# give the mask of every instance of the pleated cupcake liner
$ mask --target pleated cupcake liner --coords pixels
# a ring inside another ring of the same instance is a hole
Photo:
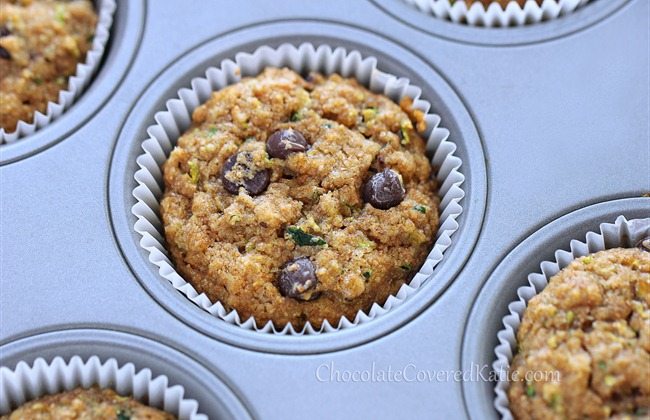
[[[44,358],[38,358],[30,365],[23,361],[19,362],[13,370],[6,367],[0,367],[0,414],[6,414],[25,403],[43,396],[66,392],[80,387],[85,389],[95,386],[104,389],[111,389],[123,396],[128,396],[144,404],[167,412],[182,420],[208,420],[207,416],[198,413],[199,407],[197,401],[186,398],[184,388],[179,385],[172,385],[166,375],[154,376],[148,368],[137,371],[132,362],[120,366],[114,357],[102,362],[98,356],[92,356],[85,361],[79,356],[74,355],[67,362],[61,357],[55,357],[49,364]]]
[[[545,0],[540,4],[533,0],[529,0],[522,6],[514,0],[510,1],[505,8],[495,1],[486,7],[480,2],[474,2],[470,6],[463,0],[402,0],[416,7],[421,11],[432,15],[437,18],[443,19],[472,26],[485,27],[503,27],[528,25],[550,20],[569,14],[588,2],[590,0]]]
[[[68,87],[59,91],[58,101],[48,102],[46,112],[35,111],[32,121],[19,121],[14,132],[6,132],[4,128],[0,128],[0,144],[11,143],[30,135],[45,127],[58,118],[72,105],[85,89],[100,66],[110,35],[110,31],[113,21],[113,16],[116,9],[116,0],[99,0],[95,2],[98,20],[94,35],[92,48],[86,54],[85,63],[77,63],[76,73],[68,78]]]
[[[393,309],[404,304],[427,282],[432,281],[433,270],[442,259],[445,251],[452,243],[452,236],[459,226],[457,220],[463,210],[460,203],[465,194],[461,186],[465,177],[459,172],[462,162],[454,153],[457,146],[448,140],[449,131],[440,126],[441,118],[431,111],[430,103],[421,98],[421,89],[410,84],[409,80],[386,73],[378,69],[376,57],[362,57],[360,52],[323,45],[317,47],[309,43],[298,45],[284,44],[276,48],[262,46],[252,53],[238,53],[233,60],[223,60],[218,67],[209,67],[203,76],[191,80],[191,87],[178,90],[178,98],[167,101],[166,110],[155,114],[156,124],[147,127],[149,138],[142,142],[143,153],[136,159],[139,168],[134,177],[137,183],[132,195],[138,200],[131,210],[137,218],[133,229],[141,235],[140,246],[147,251],[150,262],[158,268],[158,274],[192,302],[220,320],[250,330],[265,333],[295,335],[329,333],[363,324],[386,315]],[[441,199],[440,210],[440,222],[434,246],[419,271],[408,284],[404,284],[395,295],[389,296],[383,304],[376,303],[366,312],[360,310],[352,320],[342,317],[336,326],[325,321],[318,330],[308,322],[301,330],[288,324],[282,328],[276,328],[272,321],[259,325],[253,317],[243,320],[236,310],[227,310],[221,302],[213,302],[204,294],[199,292],[176,271],[166,249],[163,224],[159,215],[159,203],[164,191],[162,167],[180,136],[191,124],[192,111],[209,98],[213,92],[240,81],[243,77],[259,75],[267,67],[286,67],[303,74],[313,70],[328,75],[334,73],[353,78],[374,92],[383,94],[396,102],[407,96],[414,100],[413,106],[426,114],[427,129],[424,135],[434,168],[438,168],[437,177],[440,187],[438,194]]]
[[[628,220],[623,216],[619,216],[614,223],[601,223],[597,232],[592,231],[587,233],[584,241],[571,240],[569,250],[557,250],[554,254],[555,260],[540,263],[541,273],[533,273],[528,275],[528,284],[517,289],[518,299],[508,305],[509,313],[503,319],[503,329],[499,331],[497,335],[499,343],[495,349],[496,360],[493,364],[494,372],[499,374],[500,380],[496,383],[494,406],[504,419],[512,419],[507,392],[509,386],[508,375],[510,364],[516,352],[517,344],[517,332],[528,303],[531,299],[545,288],[552,277],[576,259],[597,252],[618,247],[627,248],[635,247],[641,240],[650,236],[650,218]]]

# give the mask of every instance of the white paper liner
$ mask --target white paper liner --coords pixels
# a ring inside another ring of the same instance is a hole
[[[650,218],[628,220],[623,216],[619,216],[614,223],[601,223],[598,232],[590,232],[586,234],[586,239],[583,243],[575,239],[570,241],[570,251],[560,250],[555,251],[555,261],[545,261],[540,264],[541,273],[533,273],[528,275],[528,284],[517,289],[518,300],[507,305],[510,313],[503,318],[504,328],[497,334],[499,343],[495,350],[497,358],[493,365],[494,372],[499,373],[501,379],[497,383],[495,390],[496,396],[494,402],[495,407],[504,419],[512,419],[507,392],[509,385],[506,374],[509,370],[511,361],[516,351],[517,342],[516,335],[528,302],[545,288],[551,278],[575,259],[607,249],[620,247],[627,248],[634,247],[643,239],[650,236]]]
[[[421,90],[409,83],[408,79],[395,77],[377,69],[375,57],[363,58],[358,51],[347,52],[343,47],[334,49],[326,45],[316,48],[306,42],[298,47],[286,43],[276,49],[265,46],[259,48],[253,53],[238,53],[234,61],[225,60],[217,67],[207,69],[205,76],[191,80],[191,89],[184,88],[178,91],[179,98],[167,101],[167,110],[155,115],[156,124],[147,128],[149,138],[142,143],[143,152],[137,159],[139,169],[134,176],[138,185],[132,193],[137,200],[131,211],[137,218],[134,228],[142,237],[140,244],[149,254],[149,261],[159,267],[159,274],[190,300],[219,319],[246,329],[268,333],[297,335],[330,332],[353,327],[384,315],[392,309],[405,303],[430,277],[437,264],[442,260],[444,251],[451,245],[451,236],[459,227],[456,220],[463,210],[459,203],[464,196],[464,192],[460,187],[465,177],[458,171],[462,161],[454,155],[457,145],[447,140],[450,131],[439,126],[441,117],[429,112],[431,105],[420,98]],[[159,204],[164,188],[161,166],[166,160],[180,135],[190,126],[192,111],[211,96],[212,92],[240,81],[242,77],[258,75],[266,67],[288,67],[300,73],[316,71],[326,74],[337,73],[345,77],[352,77],[376,93],[382,93],[397,102],[404,96],[412,97],[414,106],[426,114],[427,129],[424,135],[434,168],[438,168],[437,179],[440,185],[440,223],[434,246],[420,270],[408,284],[404,284],[395,296],[389,296],[383,305],[373,304],[367,314],[360,310],[352,321],[342,316],[337,326],[325,321],[319,330],[308,323],[298,331],[290,324],[279,330],[271,322],[258,326],[253,317],[242,320],[236,310],[227,311],[220,302],[211,302],[205,294],[200,294],[176,272],[165,248],[163,224],[158,214]]]
[[[563,16],[572,12],[590,0],[544,0],[540,6],[533,0],[528,0],[523,7],[513,0],[511,0],[504,9],[499,3],[495,2],[486,7],[481,2],[474,2],[469,8],[465,0],[402,0],[413,5],[421,11],[432,15],[438,18],[449,20],[455,23],[463,23],[473,26],[496,27],[523,26],[553,19]]]
[[[116,0],[99,0],[94,2],[98,17],[97,25],[93,39],[93,45],[86,55],[85,62],[77,64],[76,73],[68,78],[68,87],[59,91],[58,102],[48,102],[46,114],[36,111],[31,122],[19,121],[15,131],[9,133],[5,132],[4,128],[0,128],[0,144],[11,143],[32,134],[46,126],[59,117],[70,107],[88,85],[100,65],[109,37],[116,5]]]
[[[79,356],[73,356],[67,364],[63,358],[55,357],[50,364],[44,358],[37,358],[31,366],[23,361],[19,362],[14,370],[0,366],[0,414],[5,414],[25,403],[45,395],[50,395],[70,391],[78,387],[87,388],[93,386],[112,389],[121,395],[131,397],[146,405],[171,413],[181,420],[208,420],[207,416],[198,413],[198,402],[184,397],[185,389],[179,385],[171,385],[165,375],[154,377],[148,368],[137,371],[131,362],[119,367],[116,359],[111,358],[102,363],[98,356],[91,356],[86,362]]]

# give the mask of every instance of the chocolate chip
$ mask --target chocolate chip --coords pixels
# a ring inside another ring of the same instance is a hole
[[[639,241],[639,243],[637,245],[638,248],[645,251],[650,252],[650,237],[649,237]]]
[[[244,187],[249,194],[254,195],[258,195],[267,189],[270,181],[270,171],[267,169],[258,169],[254,168],[252,155],[248,152],[239,152],[228,159],[225,163],[222,172],[222,181],[225,189],[232,194],[238,194],[240,187]],[[235,177],[238,180],[234,182],[226,177],[227,174],[232,174],[231,178]]]
[[[384,210],[396,206],[401,203],[405,196],[406,192],[402,184],[400,176],[396,171],[389,169],[384,169],[383,171],[376,174],[371,177],[364,186],[363,193],[364,201],[370,203],[373,207]]]
[[[11,31],[6,27],[8,26],[3,25],[1,26],[0,27],[0,37],[5,37],[11,35]]]
[[[269,155],[274,158],[286,159],[291,153],[303,152],[308,149],[309,145],[303,136],[300,132],[292,129],[283,129],[275,132],[267,139],[266,150]]]
[[[11,54],[4,48],[0,46],[0,58],[8,60],[12,59],[11,58]]]
[[[321,293],[315,292],[318,281],[313,263],[306,257],[300,257],[289,261],[283,265],[278,281],[278,289],[283,296],[292,298],[303,301],[310,301],[318,298]]]

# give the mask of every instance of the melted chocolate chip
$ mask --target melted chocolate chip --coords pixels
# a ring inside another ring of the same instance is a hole
[[[254,169],[252,155],[248,152],[240,152],[230,157],[225,163],[222,172],[222,181],[225,189],[232,194],[238,194],[240,187],[244,187],[249,194],[254,195],[258,195],[265,191],[269,184],[270,180],[270,171],[267,169]],[[239,180],[234,182],[225,176],[231,173]]]
[[[0,46],[0,58],[3,59],[10,60],[11,58],[11,54],[4,48]]]
[[[639,241],[639,243],[637,245],[638,248],[645,251],[650,252],[650,237],[649,237]]]
[[[303,301],[310,301],[318,298],[320,294],[315,291],[318,281],[313,263],[306,257],[301,257],[289,261],[283,266],[278,281],[278,289],[283,296],[292,298]]]
[[[0,27],[0,37],[5,37],[11,35],[11,31],[6,27],[8,26],[3,25],[1,26]]]
[[[274,158],[286,159],[291,153],[303,152],[308,149],[309,145],[302,134],[298,131],[291,129],[283,129],[275,132],[267,139],[266,150],[269,155]]]
[[[370,203],[373,207],[384,210],[394,207],[401,203],[404,198],[406,193],[399,175],[396,171],[389,169],[384,169],[383,171],[376,174],[371,177],[364,186],[363,193],[364,201]]]

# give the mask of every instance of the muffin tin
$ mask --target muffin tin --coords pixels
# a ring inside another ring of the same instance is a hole
[[[496,418],[493,382],[438,380],[435,373],[493,364],[497,332],[519,285],[556,249],[622,214],[630,219],[650,216],[650,193],[648,138],[647,90],[642,87],[648,79],[648,26],[650,7],[644,0],[593,0],[569,16],[536,25],[504,29],[471,28],[427,16],[399,0],[244,2],[118,1],[109,47],[102,68],[77,102],[53,124],[20,141],[0,147],[2,249],[0,363],[12,369],[21,360],[95,354],[152,370],[185,387],[187,397],[199,401],[199,411],[215,418],[386,417],[398,410],[409,417]],[[135,162],[156,112],[209,66],[264,45],[277,46],[285,42],[338,45],[377,58],[379,69],[410,79],[441,117],[462,161],[465,197],[458,230],[429,282],[406,304],[372,322],[326,335],[280,336],[247,330],[219,321],[195,306],[158,275],[139,244],[132,214]]]

